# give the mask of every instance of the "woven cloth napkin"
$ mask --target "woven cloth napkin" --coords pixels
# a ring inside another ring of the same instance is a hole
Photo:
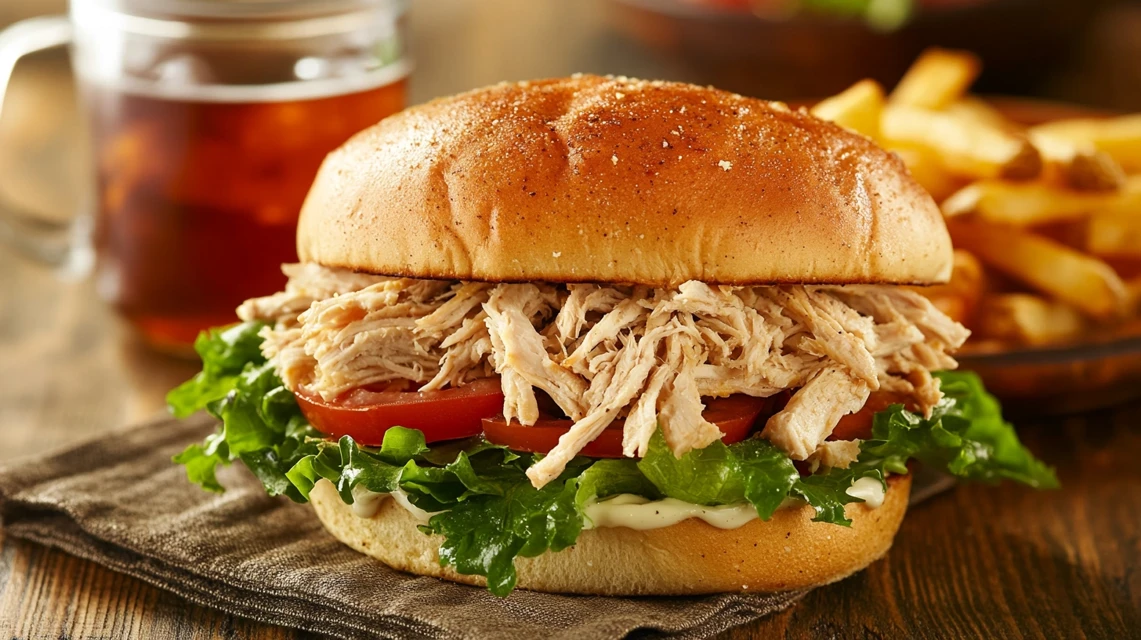
[[[219,470],[226,494],[210,494],[189,483],[170,457],[213,430],[213,420],[201,415],[187,420],[160,419],[34,459],[26,459],[0,469],[0,514],[7,535],[51,546],[133,576],[193,602],[243,617],[341,638],[619,638],[633,633],[649,637],[706,638],[788,607],[806,593],[736,594],[678,598],[622,598],[555,595],[516,590],[509,598],[496,598],[485,590],[397,572],[346,547],[327,534],[308,506],[268,497],[253,475],[238,467]]]

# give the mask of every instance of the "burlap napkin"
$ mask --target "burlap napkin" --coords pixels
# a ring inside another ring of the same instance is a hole
[[[228,491],[221,495],[208,494],[187,482],[182,469],[171,464],[170,457],[214,428],[206,415],[186,420],[161,419],[35,459],[20,461],[0,470],[0,511],[7,535],[52,546],[138,578],[196,603],[240,616],[342,638],[608,638],[634,634],[651,637],[705,638],[788,607],[804,594],[736,594],[683,598],[621,598],[565,596],[518,591],[502,600],[481,589],[398,573],[341,545],[325,532],[310,507],[267,497],[252,475],[236,467],[219,474]]]

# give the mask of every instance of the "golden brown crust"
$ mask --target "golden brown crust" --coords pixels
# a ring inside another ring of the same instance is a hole
[[[865,138],[781,105],[687,84],[580,76],[493,86],[411,108],[363,131],[327,158],[304,205],[299,225],[298,248],[301,260],[387,275],[486,281],[597,281],[672,286],[691,279],[723,284],[796,283],[928,283],[946,281],[951,269],[951,244],[936,204],[911,178],[900,160]]]
[[[846,514],[853,522],[850,528],[810,521],[814,511],[806,506],[778,510],[769,521],[755,520],[734,530],[721,530],[694,518],[662,529],[639,531],[627,528],[603,528],[583,531],[573,548],[516,561],[519,588],[550,592],[610,595],[678,595],[741,591],[777,591],[809,587],[837,581],[863,568],[886,553],[906,511],[912,477],[892,475],[883,505],[874,510],[862,504],[848,504]],[[402,571],[483,586],[483,577],[460,575],[439,565],[437,551],[442,538],[421,533],[413,516],[393,500],[385,500],[373,518],[359,518],[341,501],[332,485],[322,480],[310,495],[313,506],[327,529],[345,544]]]

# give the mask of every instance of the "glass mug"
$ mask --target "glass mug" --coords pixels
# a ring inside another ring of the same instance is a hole
[[[97,290],[119,310],[149,344],[166,351],[185,352],[200,329],[234,321],[234,308],[246,298],[280,290],[285,282],[278,265],[295,260],[295,227],[300,206],[324,156],[355,133],[404,107],[408,67],[403,47],[403,0],[72,0],[69,17],[32,18],[0,32],[0,102],[17,59],[33,51],[70,44],[82,103],[90,121],[97,174],[92,208],[64,228],[6,209],[0,212],[0,235],[39,261],[84,273],[94,259]]]

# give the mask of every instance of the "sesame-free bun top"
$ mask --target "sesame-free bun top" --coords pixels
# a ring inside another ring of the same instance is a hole
[[[864,137],[785,106],[694,85],[581,75],[569,78],[496,85],[409,108],[356,135],[326,159],[303,206],[297,233],[300,260],[384,275],[488,281],[616,282],[672,287],[690,279],[722,284],[805,283],[936,283],[948,279],[952,260],[951,242],[937,206],[896,157]]]

